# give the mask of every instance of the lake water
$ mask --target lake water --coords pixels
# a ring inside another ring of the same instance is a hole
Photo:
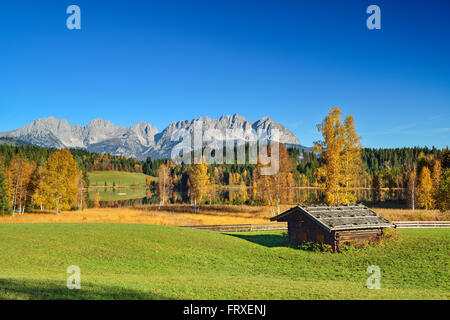
[[[96,198],[97,192],[100,197],[100,206],[105,207],[131,206],[141,204],[154,204],[160,202],[155,192],[150,192],[143,188],[94,188],[89,190],[89,199],[92,205]],[[292,188],[288,191],[289,195],[289,203],[318,203],[322,197],[322,191],[317,188]],[[205,200],[214,202],[229,203],[242,201],[245,197],[238,188],[226,188],[217,188],[215,195],[206,197]],[[187,192],[173,191],[167,201],[169,203],[190,203]],[[358,189],[356,193],[358,202],[372,201],[372,190],[368,189]],[[403,195],[403,190],[394,190],[391,194],[386,190],[381,193],[384,200],[401,200]],[[252,189],[247,187],[247,197],[252,194]]]

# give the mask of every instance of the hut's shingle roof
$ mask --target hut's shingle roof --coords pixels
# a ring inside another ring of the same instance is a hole
[[[363,205],[362,205],[323,206],[310,206],[306,207],[300,206],[295,207],[275,217],[271,218],[272,222],[274,220],[279,221],[291,214],[296,213],[300,213],[307,216],[329,231],[336,230],[370,229],[377,228],[394,227],[394,225],[387,220],[383,218],[375,212]]]

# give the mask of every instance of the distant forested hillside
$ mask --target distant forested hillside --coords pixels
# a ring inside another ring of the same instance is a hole
[[[432,155],[440,159],[442,152],[442,150],[436,148],[420,147],[406,148],[381,148],[377,149],[373,148],[363,148],[361,154],[363,165],[363,169],[371,176],[375,174],[382,174],[388,166],[392,172],[398,174],[402,168],[412,166],[417,163],[420,154],[423,153],[425,156]],[[297,171],[301,174],[305,174],[308,178],[309,181],[315,181],[314,173],[322,164],[320,159],[314,153],[310,152],[308,153],[304,153],[297,165]],[[300,157],[298,150],[288,149],[289,153],[296,158]]]
[[[84,172],[95,171],[103,171],[108,170],[132,172],[142,172],[142,168],[144,163],[133,158],[126,158],[122,156],[116,156],[105,154],[94,153],[81,149],[70,149],[70,151],[78,165],[79,169]],[[34,161],[39,166],[43,166],[47,160],[57,149],[40,147],[22,143],[15,141],[9,141],[5,139],[0,139],[0,160],[2,160],[6,166],[8,166],[12,158],[17,157],[29,161]]]

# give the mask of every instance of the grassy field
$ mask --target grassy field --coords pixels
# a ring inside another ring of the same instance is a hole
[[[0,298],[9,299],[216,299],[449,299],[449,252],[450,230],[401,230],[402,238],[396,242],[363,251],[351,251],[339,254],[298,250],[286,247],[282,233],[221,233],[164,226],[127,224],[0,224]],[[365,287],[367,276],[366,270],[369,265],[378,265],[381,269],[381,290],[370,290]],[[68,290],[65,285],[67,277],[66,268],[74,264],[81,268],[81,290]]]
[[[146,186],[146,178],[150,176],[140,173],[122,172],[116,171],[95,171],[91,172],[88,172],[88,175],[90,186],[104,186],[105,182],[106,182],[108,186],[112,186],[114,181],[117,187],[119,186],[119,182],[121,186],[133,186],[131,185]]]

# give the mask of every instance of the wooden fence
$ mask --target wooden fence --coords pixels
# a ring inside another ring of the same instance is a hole
[[[393,223],[395,224],[397,228],[446,228],[450,227],[450,221],[394,221]]]
[[[264,231],[283,230],[287,230],[287,223],[283,222],[277,222],[279,223],[274,223],[252,224],[242,224],[220,225],[203,225],[183,226],[181,227],[190,228],[217,231],[237,232],[242,231]]]
[[[283,222],[279,222],[275,223],[251,224],[242,224],[220,225],[203,225],[181,226],[187,228],[200,229],[205,230],[227,232],[257,231],[266,231],[283,230],[287,230],[287,223]],[[450,221],[393,221],[397,228],[446,228],[450,227]]]

